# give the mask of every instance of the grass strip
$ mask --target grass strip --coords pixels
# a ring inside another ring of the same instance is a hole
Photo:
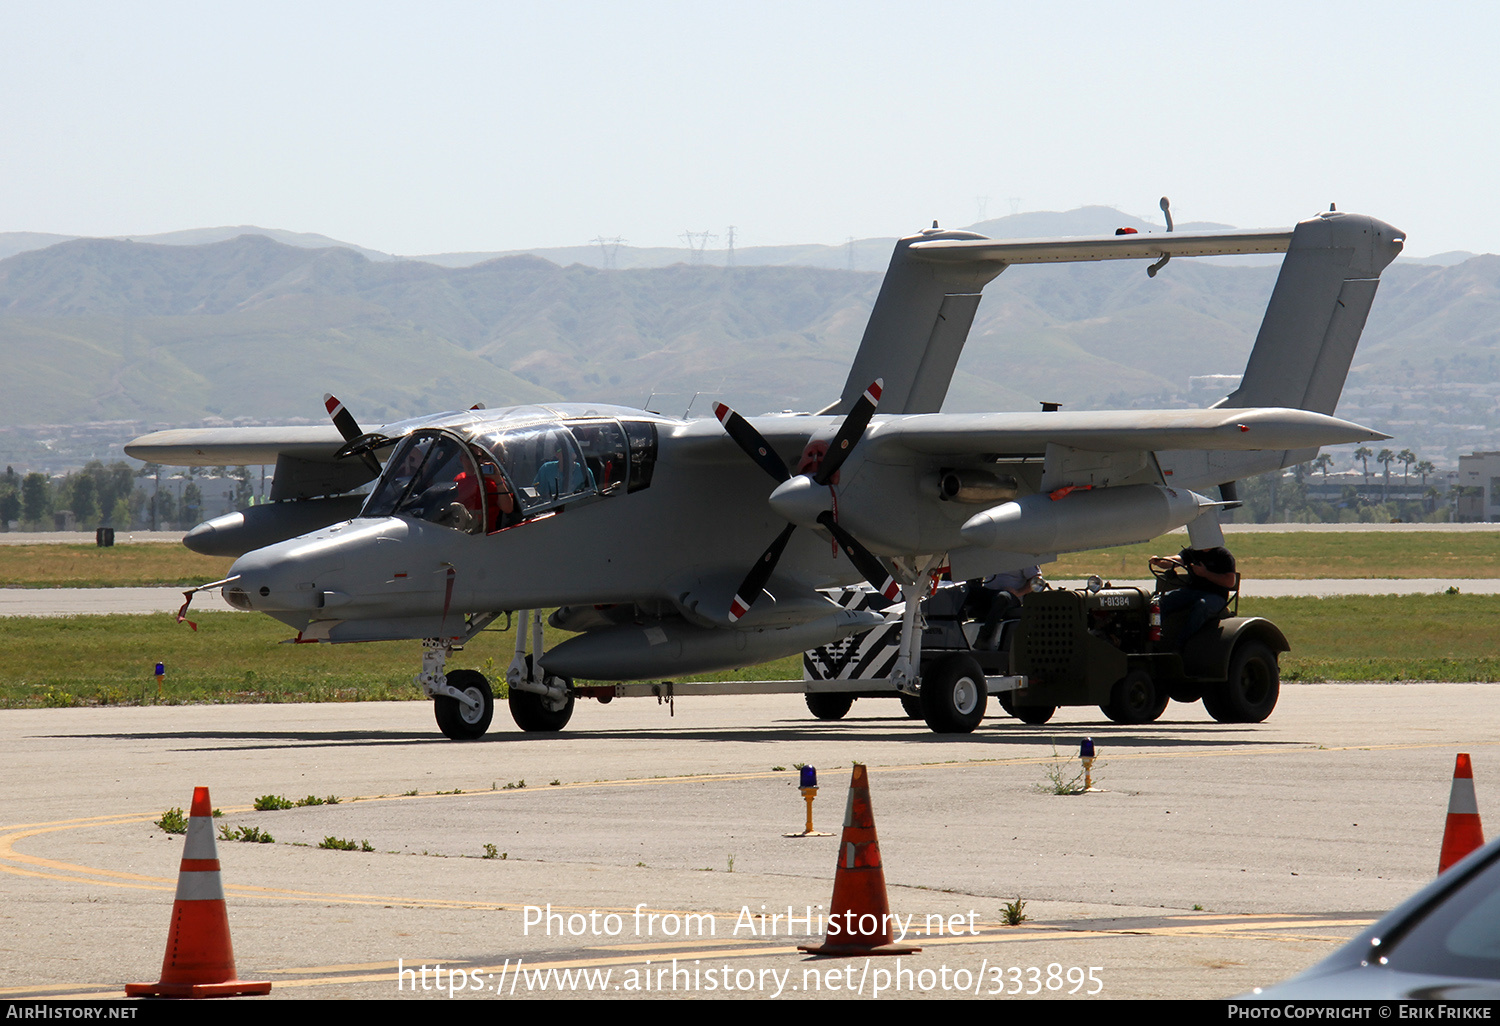
[[[227,576],[232,559],[206,556],[191,552],[179,543],[158,543],[120,544],[106,548],[82,544],[38,544],[0,545],[0,586],[34,588],[67,588],[193,586],[220,580]]]
[[[1226,540],[1245,579],[1335,579],[1500,578],[1500,534],[1485,532],[1416,532],[1404,533],[1369,531],[1365,532],[1327,532],[1250,533],[1229,535]],[[1155,554],[1173,554],[1188,543],[1185,535],[1173,535],[1138,544],[1065,555],[1042,570],[1051,579],[1085,578],[1090,575],[1131,579],[1150,577],[1146,559]]]
[[[339,645],[284,645],[291,631],[265,616],[204,612],[196,634],[164,614],[5,619],[0,635],[0,708],[119,704],[237,703],[402,700],[422,697],[412,681],[421,663],[416,642]],[[1280,660],[1286,681],[1500,681],[1500,658],[1493,639],[1500,637],[1500,598],[1472,595],[1423,595],[1245,599],[1240,613],[1268,617],[1285,632],[1293,648]],[[513,633],[495,628],[484,633],[448,663],[450,669],[475,668],[499,684],[513,652]],[[745,668],[681,678],[685,680],[797,679],[801,674],[799,656]],[[158,660],[166,665],[166,681],[159,688],[152,673]],[[557,644],[564,636],[548,631],[547,645]]]
[[[360,644],[283,644],[294,632],[264,615],[205,611],[193,617],[201,629],[195,633],[168,614],[4,618],[0,626],[0,708],[64,707],[73,705],[362,701],[409,700],[423,697],[412,680],[421,667],[420,646],[416,641]],[[497,696],[504,695],[503,676],[514,651],[514,633],[497,629],[485,631],[447,663],[447,669],[478,668],[495,683]],[[690,680],[791,679],[801,677],[800,656],[756,666],[681,679]],[[547,647],[560,643],[567,635],[547,629]],[[159,661],[166,666],[165,680],[158,686],[153,669]]]
[[[1231,535],[1229,541],[1244,577],[1264,579],[1500,578],[1500,536],[1487,532],[1365,532],[1298,532]],[[141,543],[102,548],[86,545],[0,545],[0,586],[36,588],[191,586],[224,579],[233,560],[194,554],[177,543]],[[1139,544],[1066,555],[1042,569],[1052,579],[1083,578],[1095,573],[1106,577],[1143,578],[1149,575],[1145,562],[1151,554],[1174,553],[1186,543],[1184,535],[1174,535]]]

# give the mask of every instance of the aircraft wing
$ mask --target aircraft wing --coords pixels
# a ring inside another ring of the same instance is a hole
[[[335,463],[335,454],[345,441],[332,423],[323,426],[177,429],[154,432],[135,439],[125,447],[126,454],[141,461],[173,466],[247,466],[275,464],[280,456],[285,454],[304,461]]]
[[[1041,454],[1049,444],[1102,452],[1179,450],[1289,450],[1384,439],[1389,436],[1354,423],[1318,413],[1292,409],[1221,409],[973,414],[933,414],[875,419],[863,444],[865,455],[875,459],[901,451],[926,455],[969,454]]]
[[[271,497],[275,500],[346,494],[377,476],[362,459],[337,459],[336,454],[345,441],[338,429],[331,424],[324,426],[283,426],[165,430],[139,437],[124,447],[127,455],[146,462],[175,466],[247,466],[275,464],[276,468]]]

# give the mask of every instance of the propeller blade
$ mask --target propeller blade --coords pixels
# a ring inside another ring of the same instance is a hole
[[[730,607],[729,618],[732,623],[743,617],[763,592],[764,587],[775,568],[796,526],[789,523],[758,560],[737,590]]]
[[[330,393],[325,393],[324,398],[325,406],[334,424],[346,442],[351,442],[360,437],[362,433],[354,418],[340,401]]]
[[[901,592],[900,587],[876,556],[868,550],[834,520],[831,511],[826,511],[818,517],[818,522],[828,529],[855,567],[883,598],[894,602]]]
[[[352,444],[366,439],[352,415],[338,399],[330,393],[325,393],[324,400],[326,408],[335,426],[347,443],[337,455],[341,456],[345,455],[345,450],[351,450],[348,454],[353,455]],[[378,476],[381,471],[380,463],[367,448],[361,451],[362,459],[368,469]]]
[[[846,417],[830,445],[828,450],[814,479],[817,484],[826,486],[830,483],[864,432],[877,407],[883,389],[883,379],[876,379],[864,392]]]
[[[780,457],[758,431],[741,416],[722,403],[714,403],[714,413],[728,434],[753,461],[779,482],[785,482],[791,475]]]

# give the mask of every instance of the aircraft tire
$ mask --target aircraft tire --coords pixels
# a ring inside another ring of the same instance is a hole
[[[475,740],[486,733],[492,721],[495,705],[491,687],[483,674],[473,670],[456,670],[446,675],[449,686],[480,699],[480,709],[475,713],[454,698],[441,695],[434,698],[434,713],[439,728],[446,737],[455,740]]]
[[[1274,709],[1279,697],[1279,667],[1275,653],[1261,642],[1246,639],[1237,645],[1230,662],[1229,677],[1223,686],[1206,688],[1203,699],[1205,708],[1216,721],[1227,723],[1256,723],[1264,721]]]
[[[855,695],[844,693],[823,693],[807,692],[804,699],[809,710],[818,720],[833,721],[841,719],[849,712],[855,699]]]
[[[1153,722],[1161,716],[1170,700],[1168,694],[1145,670],[1137,669],[1131,671],[1113,685],[1109,702],[1100,706],[1101,710],[1113,721],[1120,724],[1135,725]]]
[[[987,702],[987,684],[983,671],[972,657],[966,654],[953,654],[936,663],[931,672],[924,675],[919,696],[925,721],[933,732],[944,734],[972,732],[982,720]]]
[[[1048,722],[1056,712],[1057,706],[1053,705],[1016,705],[1012,700],[1009,692],[1003,692],[998,696],[1002,708],[1009,714],[1029,725],[1042,725]]]
[[[517,727],[526,732],[556,732],[562,730],[570,720],[575,704],[574,696],[569,695],[562,708],[556,710],[549,708],[545,696],[532,692],[523,691],[512,688],[508,700],[512,717]],[[566,687],[572,682],[563,678]],[[548,678],[555,681],[559,678]]]
[[[907,717],[916,720],[923,719],[923,711],[921,701],[919,696],[900,693],[899,696],[901,705]]]

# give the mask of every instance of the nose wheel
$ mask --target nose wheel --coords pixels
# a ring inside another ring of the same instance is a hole
[[[495,704],[490,684],[482,674],[473,670],[456,670],[447,674],[447,684],[453,689],[461,693],[467,701],[441,694],[434,697],[434,713],[439,728],[446,737],[455,740],[471,740],[479,738],[487,732],[493,717]]]

